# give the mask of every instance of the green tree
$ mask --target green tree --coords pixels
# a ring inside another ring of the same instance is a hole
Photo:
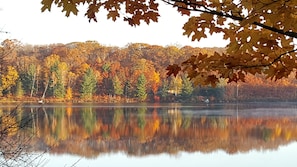
[[[110,66],[111,66],[110,62],[106,62],[106,63],[102,65],[102,68],[103,72],[107,72],[107,74],[110,70]]]
[[[45,67],[43,71],[44,75],[44,81],[45,79],[44,86],[44,91],[42,97],[43,99],[45,96],[45,94],[48,90],[48,88],[50,88],[49,90],[51,94],[52,95],[55,97],[60,98],[64,98],[66,91],[65,87],[66,83],[66,78],[68,71],[68,67],[66,63],[60,61],[60,56],[55,54],[53,54],[51,55],[46,57],[44,66]]]
[[[162,82],[161,91],[161,97],[165,99],[169,94],[168,95],[169,89],[169,83],[167,79],[166,79]]]
[[[65,85],[66,83],[66,75],[68,71],[67,64],[64,62],[57,61],[52,67],[53,67],[53,71],[55,79],[56,80],[54,85],[53,86],[53,93],[54,97],[60,98],[64,98],[66,93]]]
[[[65,86],[59,81],[60,82],[56,83],[53,89],[53,93],[54,97],[60,98],[64,98],[66,93]]]
[[[18,79],[16,86],[15,92],[15,96],[19,98],[23,96],[24,94],[24,90],[22,84],[23,83],[19,80]]]
[[[83,75],[83,80],[81,86],[81,97],[84,98],[88,98],[86,99],[92,98],[92,97],[96,90],[96,83],[97,85],[96,77],[92,69],[90,67],[86,72],[84,76]]]
[[[202,87],[198,89],[198,94],[201,96],[203,96],[207,98],[212,97],[217,101],[223,100],[224,98],[224,87],[219,86],[215,87],[207,86],[209,87]]]
[[[187,98],[191,96],[193,92],[194,89],[193,86],[192,82],[185,76],[183,76],[182,79],[182,96]]]
[[[122,95],[123,93],[123,87],[121,82],[117,75],[113,78],[112,82],[113,80],[113,86],[114,94],[117,95]]]
[[[37,65],[33,64],[29,64],[29,65],[28,69],[21,74],[22,82],[22,84],[26,93],[30,93],[30,97],[32,97],[35,90],[37,74]]]
[[[130,81],[129,80],[125,82],[124,88],[123,92],[126,97],[132,97],[132,86]]]
[[[147,97],[146,86],[147,82],[145,77],[144,74],[141,74],[138,78],[136,88],[136,97],[137,97],[139,101],[145,101]]]

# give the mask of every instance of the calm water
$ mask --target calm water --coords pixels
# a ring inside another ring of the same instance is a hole
[[[265,166],[278,167],[282,165],[289,166],[296,166],[297,140],[297,103],[247,103],[243,104],[210,104],[206,105],[188,104],[131,104],[127,105],[101,104],[47,104],[43,105],[27,104],[22,104],[18,109],[14,110],[15,104],[1,105],[2,123],[7,119],[9,123],[16,122],[18,126],[17,130],[7,130],[7,141],[18,141],[21,132],[25,136],[31,136],[29,142],[25,143],[27,147],[26,153],[32,153],[39,156],[37,166],[75,166],[79,167],[112,166],[158,166],[162,165],[169,166],[240,166]],[[7,156],[1,156],[6,162],[13,158]],[[5,114],[10,112],[15,111],[6,118]]]

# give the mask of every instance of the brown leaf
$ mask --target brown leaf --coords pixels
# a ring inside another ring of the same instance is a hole
[[[181,67],[179,65],[176,64],[170,65],[165,69],[168,70],[167,75],[168,77],[172,75],[172,74],[176,77],[179,72],[180,70],[181,72]]]
[[[190,12],[191,14],[190,10],[186,9],[188,8],[187,4],[186,4],[183,2],[175,2],[175,4],[173,5],[177,6],[178,11],[183,15],[187,15],[190,16]]]
[[[91,4],[88,9],[86,13],[85,12],[85,17],[86,15],[89,19],[89,21],[94,20],[96,23],[97,21],[97,19],[95,13],[99,12],[100,5],[98,4]]]
[[[150,9],[157,10],[158,10],[158,6],[160,5],[153,0],[150,0],[149,5]]]
[[[114,11],[109,11],[109,13],[107,15],[108,20],[110,18],[112,18],[113,21],[116,21],[117,17],[121,17],[120,16],[117,10],[112,10]]]
[[[219,82],[218,78],[214,75],[208,75],[206,81],[206,82],[211,84],[212,87],[216,87],[217,83]]]

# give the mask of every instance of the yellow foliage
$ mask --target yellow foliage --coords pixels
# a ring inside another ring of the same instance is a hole
[[[87,70],[88,69],[90,68],[90,65],[86,63],[82,63],[77,71],[79,75],[80,73],[80,75],[84,74]]]
[[[285,138],[288,142],[291,138],[292,136],[292,134],[290,131],[286,131],[285,134]]]
[[[11,86],[15,85],[17,80],[19,76],[17,71],[14,67],[10,66],[7,67],[7,72],[5,74],[1,75],[2,88],[3,90],[8,89],[10,89]]]
[[[68,106],[67,104],[66,113],[67,117],[71,117],[73,110],[71,109],[73,109],[71,105]]]
[[[45,65],[49,70],[55,63],[60,62],[60,56],[55,54],[53,54],[51,55],[47,57],[46,56],[44,63],[45,61]]]
[[[160,83],[160,73],[155,71],[153,71],[152,78],[153,82],[157,84]]]
[[[152,132],[155,132],[159,130],[160,123],[159,119],[155,120],[154,121],[153,126],[152,130],[154,131]]]
[[[276,137],[280,136],[280,135],[282,131],[282,129],[279,124],[277,124],[275,130],[274,134],[275,134]]]
[[[190,58],[181,65],[183,71],[186,71],[196,84],[211,85],[219,84],[220,78],[224,78],[231,82],[244,81],[247,74],[265,74],[267,78],[277,80],[288,76],[296,69],[295,62],[297,61],[296,52],[294,41],[297,37],[297,10],[296,12],[297,0],[292,0],[288,1],[282,0],[264,0],[242,1],[226,0],[222,1],[218,0],[201,0],[181,1],[169,0],[163,2],[177,8],[177,12],[188,17],[188,21],[183,25],[184,34],[194,41],[198,41],[212,34],[217,33],[223,34],[223,38],[229,42],[225,53],[209,54],[205,57],[198,56],[194,58]],[[78,6],[83,5],[88,6],[85,14],[89,20],[97,21],[96,14],[105,10],[106,18],[115,21],[119,18],[121,18],[133,27],[142,23],[157,22],[159,15],[159,2],[152,0],[144,0],[140,1],[128,0],[123,1],[117,0],[113,1],[107,0],[98,1],[82,0],[76,1],[54,0],[42,0],[42,11],[51,10],[52,4],[61,8],[67,17],[72,13],[77,16],[78,10]],[[179,66],[168,66],[169,74],[177,75]],[[196,11],[200,13],[197,15],[191,14]]]
[[[72,93],[72,88],[71,87],[67,87],[66,93],[65,96],[66,100],[71,100],[73,96]]]
[[[2,125],[1,129],[2,127],[1,131],[5,132],[9,135],[7,136],[11,136],[17,133],[18,129],[18,125],[15,117],[8,115],[4,116],[2,116]]]

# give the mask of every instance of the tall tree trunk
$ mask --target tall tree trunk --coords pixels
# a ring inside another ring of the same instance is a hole
[[[43,100],[45,97],[45,95],[49,85],[50,79],[49,79],[46,84],[42,97]]]
[[[34,96],[33,95],[33,92],[35,87],[36,73],[37,72],[35,72],[33,77],[31,89],[30,93],[30,97]]]

